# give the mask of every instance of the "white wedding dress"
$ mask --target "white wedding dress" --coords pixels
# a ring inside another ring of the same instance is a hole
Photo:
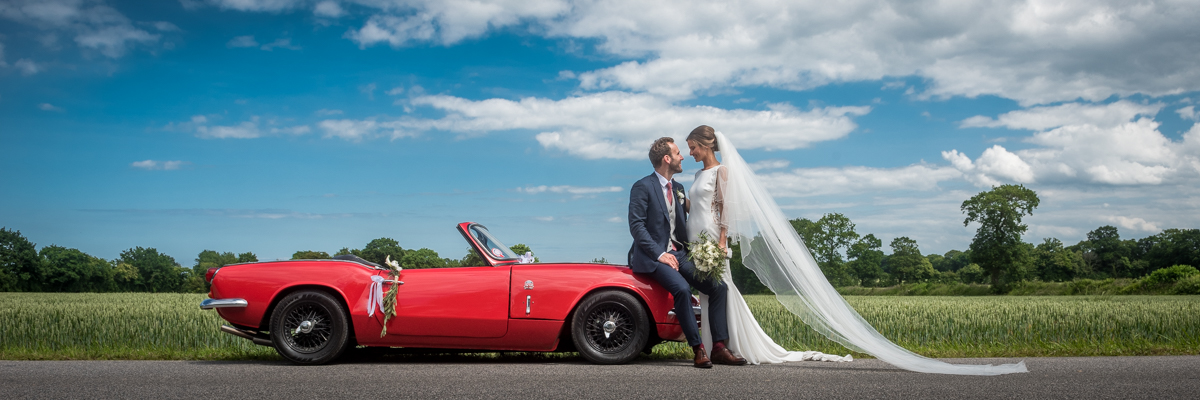
[[[731,143],[720,131],[716,135],[723,166],[698,172],[691,190],[691,208],[688,220],[689,241],[695,241],[702,230],[714,239],[718,237],[721,222],[727,227],[729,237],[740,246],[743,263],[773,292],[780,303],[814,330],[850,349],[871,355],[894,366],[915,372],[967,375],[993,375],[1028,372],[1024,362],[1000,365],[971,365],[951,364],[917,355],[891,342],[864,320],[836,291],[824,276],[804,243],[775,202]],[[765,334],[734,285],[727,267],[723,278],[729,287],[727,311],[730,337],[726,345],[752,363],[796,361],[809,359],[836,360],[839,356],[786,351]],[[702,335],[711,350],[709,330],[705,325]],[[725,175],[724,185],[718,190],[717,173]],[[706,296],[702,296],[702,314],[707,314]],[[708,321],[707,315],[702,315],[702,323]]]
[[[826,354],[816,351],[789,351],[779,345],[765,333],[753,315],[740,292],[733,283],[728,260],[722,278],[728,287],[727,298],[727,318],[729,338],[726,344],[734,353],[743,357],[751,364],[792,362],[799,361],[821,361],[844,362],[853,360],[851,355],[841,356]],[[725,166],[721,165],[710,169],[698,171],[689,193],[691,204],[687,221],[688,241],[693,242],[699,241],[699,236],[703,231],[708,238],[718,239],[723,221],[721,214],[714,211],[722,209],[725,184]],[[701,331],[705,349],[711,351],[713,342],[709,326],[708,305],[708,295],[700,294],[702,313]]]

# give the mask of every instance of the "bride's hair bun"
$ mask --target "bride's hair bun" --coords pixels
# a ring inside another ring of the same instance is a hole
[[[688,136],[686,140],[689,141],[693,141],[704,147],[712,149],[712,151],[717,152],[719,150],[715,135],[715,130],[711,127],[706,125],[702,125],[695,128]]]

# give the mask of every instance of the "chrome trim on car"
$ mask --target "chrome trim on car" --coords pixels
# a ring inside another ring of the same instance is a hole
[[[248,302],[244,299],[238,298],[232,298],[230,299],[206,299],[201,302],[200,308],[205,310],[219,308],[231,308],[229,307],[243,308],[248,306]]]
[[[702,312],[702,310],[700,306],[693,306],[693,311],[695,316],[700,316]],[[666,314],[670,317],[674,317],[676,314],[673,309]]]
[[[258,332],[236,328],[228,325],[221,325],[220,331],[236,336],[249,340],[258,345],[272,347],[273,345],[270,339],[264,335]]]

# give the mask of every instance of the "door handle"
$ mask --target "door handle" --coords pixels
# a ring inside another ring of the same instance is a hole
[[[526,299],[525,310],[525,314],[528,315],[531,313],[531,295],[527,295]]]

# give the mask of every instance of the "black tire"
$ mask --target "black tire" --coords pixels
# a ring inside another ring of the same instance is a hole
[[[571,325],[572,339],[576,348],[584,358],[591,362],[599,364],[623,364],[637,358],[648,342],[650,326],[646,312],[637,298],[628,293],[620,291],[603,291],[588,296],[577,306]]]
[[[274,347],[282,357],[297,364],[316,365],[328,363],[342,355],[350,343],[348,318],[339,301],[327,293],[319,291],[300,291],[288,295],[277,304],[270,321],[270,334]],[[311,322],[308,326],[302,325],[304,321]]]

